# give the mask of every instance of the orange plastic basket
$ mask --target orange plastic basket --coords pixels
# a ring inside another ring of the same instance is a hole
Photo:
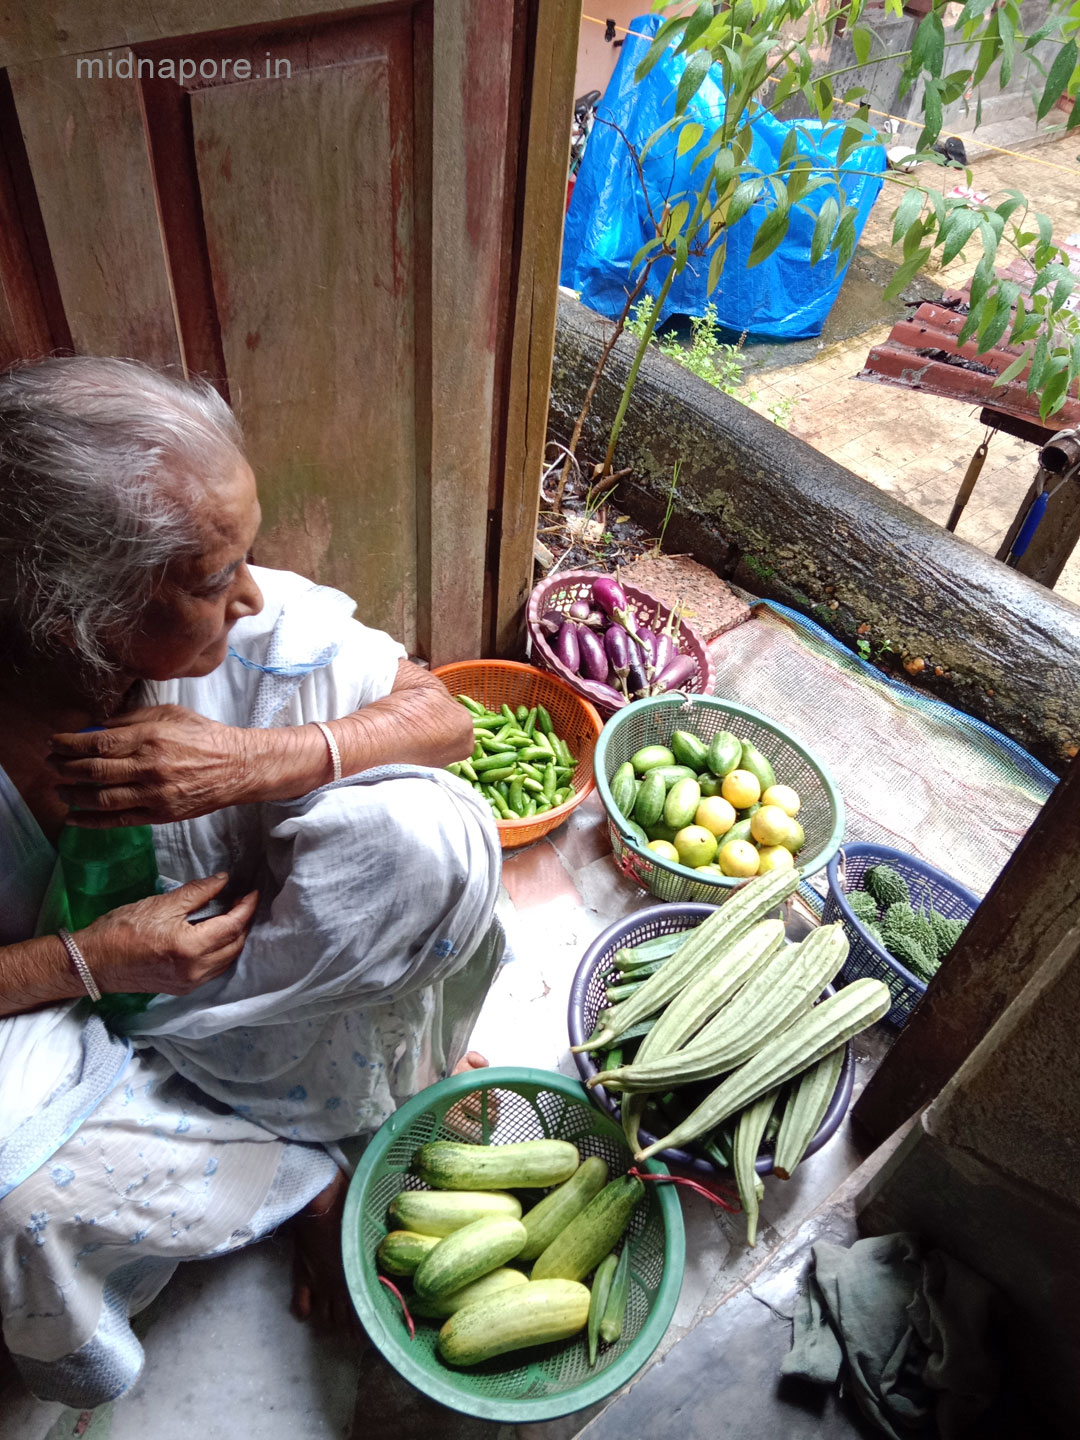
[[[561,824],[595,788],[593,753],[603,725],[595,706],[574,693],[570,686],[554,675],[516,661],[478,660],[453,663],[436,668],[432,673],[441,680],[452,695],[466,694],[489,709],[496,710],[504,703],[513,708],[542,704],[548,710],[556,733],[565,741],[578,761],[572,780],[575,793],[567,802],[537,817],[497,822],[503,849],[517,848],[537,840]]]

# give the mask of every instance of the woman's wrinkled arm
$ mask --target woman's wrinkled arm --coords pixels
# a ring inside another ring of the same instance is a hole
[[[0,1016],[10,1016],[51,1004],[77,998],[86,993],[69,960],[65,949],[58,936],[44,936],[0,948]]]
[[[160,706],[116,717],[102,730],[54,737],[51,763],[57,774],[60,797],[73,808],[69,821],[84,828],[111,828],[122,825],[157,824],[192,818],[233,805],[297,798],[329,782],[334,775],[330,750],[323,732],[314,724],[266,729],[232,728],[178,706]],[[402,659],[389,694],[346,716],[327,722],[339,749],[344,777],[386,764],[413,764],[440,767],[470,755],[474,743],[470,716],[427,671]]]

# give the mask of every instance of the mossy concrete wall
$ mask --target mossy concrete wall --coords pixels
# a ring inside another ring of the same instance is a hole
[[[914,672],[913,683],[1004,731],[1058,771],[1080,743],[1080,610],[896,501],[758,414],[658,354],[647,354],[615,456],[615,468],[633,471],[617,490],[618,502],[641,522],[658,529],[667,507],[675,463],[682,461],[665,548],[687,553],[756,593],[791,604],[851,644],[865,637],[875,657],[887,642]],[[551,436],[567,440],[601,349],[606,321],[568,297],[560,297],[549,425]],[[624,335],[608,360],[579,449],[580,458],[602,458],[634,343]]]

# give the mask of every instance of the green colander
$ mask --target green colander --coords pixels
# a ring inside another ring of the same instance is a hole
[[[405,1104],[373,1137],[351,1181],[343,1217],[343,1253],[346,1278],[357,1314],[374,1345],[405,1379],[439,1403],[477,1418],[508,1423],[549,1420],[600,1402],[628,1382],[654,1352],[671,1320],[680,1291],[685,1257],[684,1226],[674,1185],[647,1184],[627,1232],[631,1256],[631,1285],[622,1338],[602,1348],[595,1369],[588,1366],[585,1337],[505,1355],[469,1370],[446,1366],[436,1352],[437,1325],[417,1319],[415,1340],[411,1340],[398,1300],[379,1280],[375,1260],[377,1246],[388,1230],[387,1209],[402,1188],[426,1188],[408,1171],[416,1148],[430,1140],[449,1139],[495,1144],[538,1138],[561,1138],[575,1143],[583,1158],[594,1154],[607,1160],[613,1177],[626,1171],[633,1160],[619,1128],[591,1104],[582,1085],[559,1074],[530,1068],[502,1067],[457,1075],[428,1088]],[[663,1164],[642,1165],[641,1170],[666,1175]],[[409,1282],[394,1281],[407,1295]],[[468,1112],[460,1103],[471,1096]]]
[[[795,860],[805,879],[826,866],[841,843],[844,831],[844,807],[838,788],[821,761],[805,745],[765,716],[727,700],[675,693],[637,701],[617,712],[605,725],[593,757],[597,788],[608,816],[610,838],[615,859],[623,873],[664,901],[722,903],[732,888],[745,882],[737,877],[693,875],[684,868],[639,845],[624,828],[622,816],[614,802],[609,784],[618,768],[644,745],[668,744],[674,730],[685,730],[707,744],[723,729],[757,746],[773,764],[778,782],[795,788],[802,802],[798,817],[805,831],[805,843]]]

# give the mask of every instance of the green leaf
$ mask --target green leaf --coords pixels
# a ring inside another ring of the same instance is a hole
[[[797,153],[798,135],[797,130],[793,127],[786,135],[781,148],[778,163],[778,169],[782,171],[786,169]]]
[[[1080,124],[1080,94],[1078,94],[1068,118],[1066,125],[1066,132],[1071,131]]]
[[[844,92],[842,99],[844,104],[853,104],[869,93],[866,86],[852,86]]]
[[[857,27],[851,31],[851,38],[857,62],[860,66],[866,64],[871,52],[873,40],[873,33],[869,30],[861,27]]]
[[[932,247],[927,246],[920,249],[901,264],[896,271],[885,290],[883,296],[886,301],[894,299],[902,293],[914,276],[925,264],[932,253]]]
[[[701,4],[688,22],[682,39],[675,53],[681,53],[688,49],[713,23],[714,13],[711,4]]]
[[[958,24],[962,25],[971,20],[977,19],[986,13],[991,7],[995,0],[967,0],[963,10],[960,15]]]
[[[1007,6],[998,10],[997,15],[1000,35],[1002,43],[1002,56],[999,76],[1001,89],[1005,89],[1011,79],[1015,49],[1015,25]]]
[[[690,201],[683,200],[673,207],[664,226],[664,239],[670,243],[682,230],[690,214]]]
[[[1061,310],[1069,296],[1075,288],[1077,279],[1067,270],[1055,287],[1052,299],[1052,308],[1055,312]]]
[[[1005,386],[1019,376],[1029,361],[1031,353],[1030,347],[1024,350],[993,382],[995,386]]]
[[[956,346],[958,350],[975,334],[982,320],[987,302],[982,297],[977,301],[972,297],[968,315],[956,339]]]
[[[639,82],[648,75],[660,58],[670,46],[674,32],[683,29],[687,23],[687,17],[672,17],[662,22],[648,51],[635,70],[635,79]]]
[[[865,122],[866,111],[864,107],[859,113],[859,117],[852,118],[843,130],[837,157],[837,165],[842,166],[859,147],[867,143],[867,136],[870,128]]]
[[[950,212],[941,235],[943,246],[940,264],[947,265],[955,259],[979,224],[978,213],[964,207],[956,207]]]
[[[973,84],[978,85],[984,80],[1000,51],[1001,45],[997,14],[995,12],[986,28],[979,49],[975,68],[973,74]]]
[[[677,147],[677,156],[682,157],[698,143],[704,134],[704,126],[697,122],[690,122],[683,126],[680,132]]]
[[[921,212],[924,200],[924,193],[920,187],[912,186],[907,188],[897,208],[894,219],[893,244],[898,244],[911,225]]]
[[[719,281],[724,267],[726,256],[726,240],[721,240],[716,246],[710,260],[707,283],[707,293],[711,294],[715,289]]]
[[[632,260],[630,266],[631,273],[635,271],[638,267],[649,255],[655,249],[662,245],[663,242],[661,236],[654,236],[643,245],[635,255]]]
[[[1052,243],[1053,233],[1053,223],[1049,216],[1041,212],[1035,212],[1035,217],[1039,233],[1040,243],[1046,247]]]
[[[839,206],[835,197],[831,194],[823,201],[816,221],[811,243],[810,262],[812,266],[817,264],[828,251],[839,215]]]
[[[697,92],[711,68],[712,57],[709,51],[704,50],[696,52],[691,56],[679,81],[676,96],[676,111],[681,114]]]
[[[935,78],[940,77],[944,63],[945,43],[944,26],[940,15],[935,11],[930,11],[919,24],[911,50],[910,67],[916,73],[926,70]]]
[[[1068,380],[1068,374],[1067,369],[1061,369],[1055,373],[1043,387],[1040,396],[1040,417],[1045,419],[1063,405],[1065,399]]]
[[[825,77],[821,77],[816,83],[814,87],[815,104],[819,118],[823,120],[828,120],[832,118],[834,102],[834,93],[830,81]]]
[[[992,308],[988,305],[977,333],[976,348],[980,353],[993,349],[1003,337],[1010,323],[1013,304],[1019,292],[1019,287],[1012,282],[1001,281],[997,287],[995,304]]]
[[[746,263],[747,269],[752,268],[761,263],[773,253],[782,241],[787,232],[790,218],[786,210],[774,209],[766,216],[757,232]]]
[[[674,263],[674,268],[676,273],[680,273],[685,269],[689,256],[688,242],[684,234],[679,234],[676,240],[676,251]]]
[[[722,151],[717,157],[713,167],[713,179],[718,191],[722,191],[735,175],[735,157],[730,148]]]
[[[941,131],[943,120],[942,104],[939,90],[935,82],[927,81],[923,97],[923,110],[925,126],[917,145],[917,149],[930,149],[936,141]]]
[[[1048,344],[1045,334],[1040,334],[1036,342],[1031,367],[1026,386],[1026,393],[1030,395],[1041,382],[1048,358]]]
[[[1078,61],[1078,52],[1075,40],[1070,39],[1060,49],[1051,66],[1043,93],[1037,107],[1037,120],[1042,121],[1064,92]]]
[[[753,177],[741,182],[737,187],[732,197],[728,208],[727,223],[729,227],[735,225],[749,210],[760,195],[764,185],[762,177]]]
[[[836,250],[837,259],[836,266],[838,274],[850,262],[857,242],[855,226],[856,208],[847,206],[842,214],[833,239],[832,248]]]

